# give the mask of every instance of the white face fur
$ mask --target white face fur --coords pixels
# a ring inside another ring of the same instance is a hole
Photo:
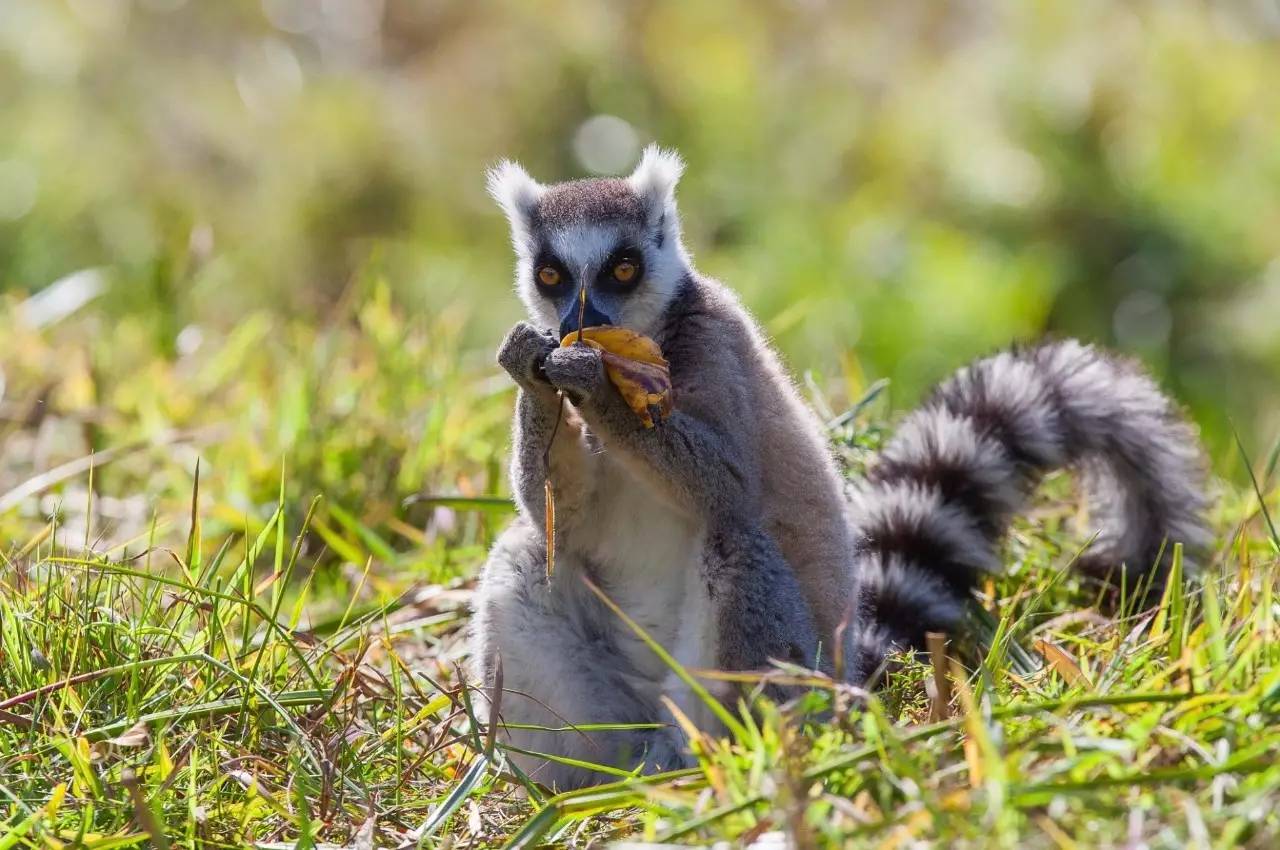
[[[510,223],[516,258],[516,289],[535,325],[560,331],[578,328],[578,294],[585,283],[588,303],[584,325],[611,323],[649,335],[655,332],[664,310],[692,269],[682,244],[674,191],[684,165],[676,154],[650,145],[634,172],[627,178],[581,180],[547,186],[537,183],[520,165],[506,160],[488,172],[488,190],[505,212]]]

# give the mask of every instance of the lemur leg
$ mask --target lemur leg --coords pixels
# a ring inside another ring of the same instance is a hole
[[[773,659],[805,666],[830,666],[819,657],[820,649],[812,616],[795,576],[772,538],[760,529],[725,523],[707,532],[699,569],[690,571],[681,618],[682,628],[671,652],[686,669],[711,667],[728,671],[756,671],[768,669]],[[703,731],[714,731],[720,725],[714,714],[674,672],[667,676],[663,689],[681,712]],[[724,703],[731,703],[737,689],[719,682],[703,681],[708,692]],[[764,690],[773,700],[782,701],[790,695],[787,689],[771,685]]]
[[[511,467],[514,494],[524,513],[532,517],[543,517],[545,509],[545,482],[549,475],[553,486],[557,523],[561,534],[570,532],[592,499],[596,477],[597,461],[579,416],[567,405],[563,405],[556,390],[547,379],[543,369],[546,358],[558,345],[553,336],[521,321],[511,330],[499,349],[498,362],[518,384],[518,396],[513,431],[514,450]]]
[[[664,717],[653,682],[637,671],[623,649],[618,620],[576,576],[588,571],[577,555],[567,551],[557,569],[557,581],[547,582],[543,537],[528,519],[520,517],[499,537],[482,572],[472,621],[473,671],[488,689],[493,686],[499,661],[503,671],[503,693],[498,704],[502,723],[539,729],[502,727],[501,740],[510,746],[509,756],[538,782],[565,790],[615,778],[609,774],[567,765],[531,754],[542,753],[626,769],[642,763],[646,771],[670,770],[688,765],[681,734],[672,726],[641,730],[584,731],[571,728],[576,724],[652,724]]]
[[[726,670],[755,670],[767,667],[772,659],[808,666],[820,666],[818,641],[810,610],[793,572],[774,541],[765,531],[751,525],[720,523],[709,530],[705,547],[702,577],[706,583],[716,625],[716,664]]]

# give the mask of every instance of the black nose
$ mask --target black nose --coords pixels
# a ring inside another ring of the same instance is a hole
[[[589,298],[581,314],[581,327],[585,328],[613,324],[612,319],[606,314],[599,310]],[[575,298],[562,317],[559,330],[561,338],[579,329],[579,303]]]

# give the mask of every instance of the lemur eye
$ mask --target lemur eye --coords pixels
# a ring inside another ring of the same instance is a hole
[[[618,282],[625,283],[631,282],[635,277],[638,270],[636,264],[628,260],[623,260],[615,265],[612,272],[613,276]]]
[[[544,266],[539,269],[537,274],[539,282],[543,285],[549,287],[555,287],[560,281],[561,277],[559,271],[550,266]]]

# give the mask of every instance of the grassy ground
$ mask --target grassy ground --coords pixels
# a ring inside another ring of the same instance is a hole
[[[477,697],[460,674],[470,579],[510,509],[500,466],[511,394],[480,352],[458,355],[456,316],[415,319],[397,310],[377,282],[356,286],[322,328],[251,319],[166,361],[128,362],[129,335],[148,332],[121,322],[112,342],[83,344],[49,331],[0,339],[11,389],[0,419],[0,587],[0,848],[86,846],[539,846],[606,840],[691,843],[793,840],[795,846],[1273,847],[1280,836],[1280,651],[1277,647],[1275,452],[1256,463],[1257,489],[1224,486],[1215,513],[1220,549],[1201,579],[1177,579],[1161,613],[1112,609],[1069,575],[1078,508],[1066,477],[1052,479],[1006,549],[1008,569],[975,606],[976,640],[956,644],[940,697],[933,667],[911,660],[874,696],[818,681],[801,704],[742,713],[730,739],[698,741],[698,769],[553,797],[512,770],[473,710]],[[834,435],[854,473],[893,419],[882,396]],[[848,376],[814,383],[838,399],[868,392]],[[803,711],[818,708],[828,719],[806,722]]]

